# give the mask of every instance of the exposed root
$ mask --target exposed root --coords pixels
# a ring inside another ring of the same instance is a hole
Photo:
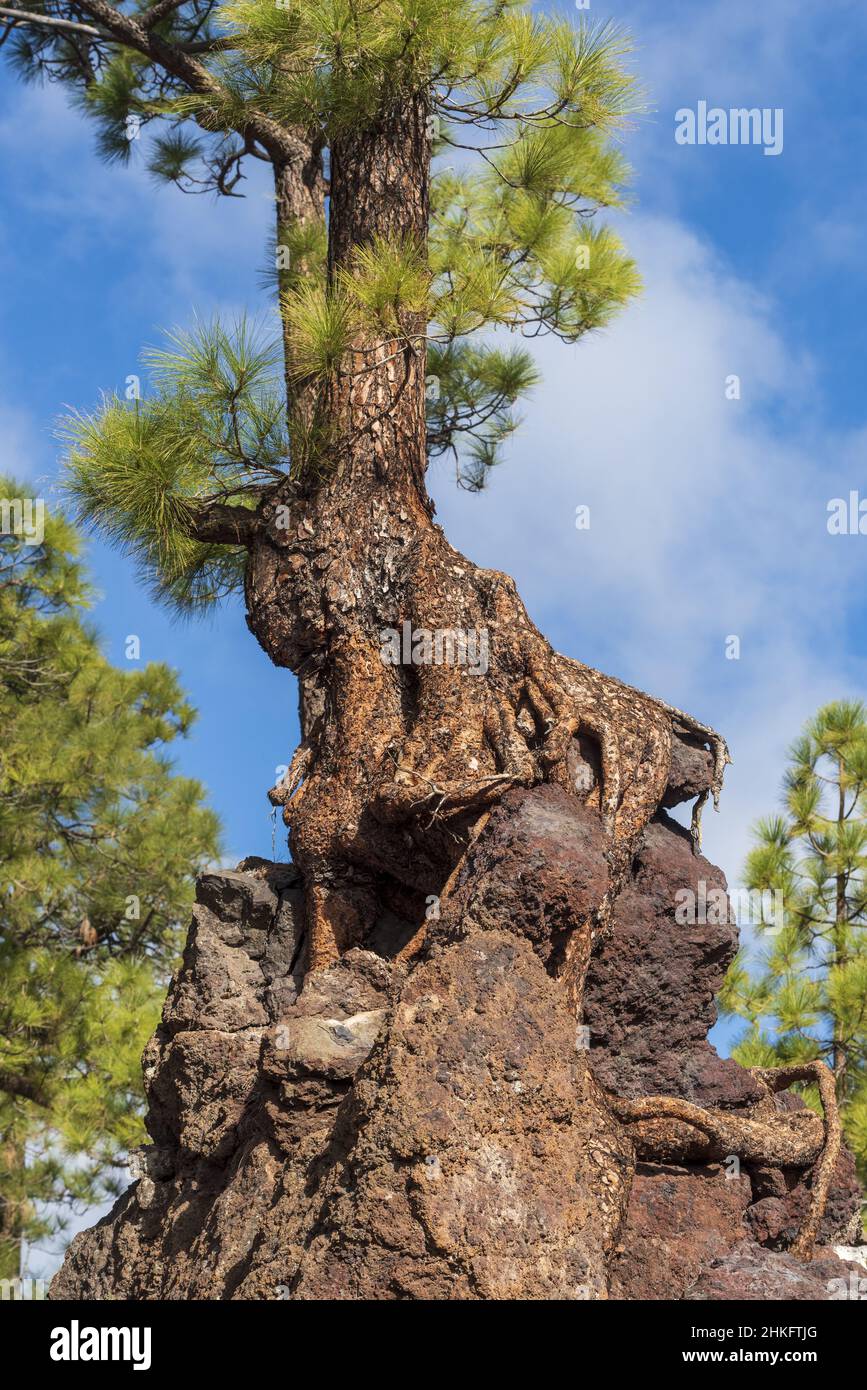
[[[714,766],[710,790],[713,796],[714,808],[718,810],[720,797],[723,785],[725,767],[732,762],[726,740],[709,726],[705,725],[682,711],[662,701],[655,700],[671,717],[678,732],[702,738],[710,744],[714,759]]]
[[[614,907],[641,836],[663,799],[671,771],[672,741],[679,733],[710,746],[714,757],[710,785],[699,795],[693,814],[693,849],[700,848],[700,813],[710,793],[717,802],[728,755],[724,740],[707,726],[678,710],[594,669],[552,651],[548,644],[509,611],[498,614],[498,640],[490,649],[497,660],[483,680],[435,666],[420,666],[414,676],[413,714],[405,737],[390,745],[371,804],[376,822],[398,830],[407,825],[423,832],[437,826],[458,848],[464,841],[468,823],[493,807],[510,788],[553,782],[596,803],[608,841],[609,884],[604,897],[593,911],[591,939],[596,944],[610,933]],[[573,746],[586,736],[598,747],[598,776],[585,788],[574,783],[569,768]],[[517,598],[507,589],[499,595],[508,608]],[[574,997],[580,997],[580,983],[575,981]]]
[[[783,1113],[772,1118],[704,1108],[679,1098],[655,1096],[634,1100],[610,1097],[609,1102],[617,1117],[632,1127],[630,1131],[641,1157],[670,1162],[718,1161],[734,1156],[746,1162],[795,1167],[807,1166],[815,1161],[822,1147],[822,1122],[810,1111]]]
[[[501,798],[504,792],[518,780],[514,777],[503,773],[480,778],[446,781],[441,785],[423,772],[400,764],[398,768],[394,783],[382,789],[377,804],[378,818],[384,822],[427,816],[427,828],[436,820],[480,812]]]
[[[718,734],[689,715],[555,651],[533,625],[509,576],[477,568],[451,548],[410,496],[383,498],[378,489],[359,514],[339,517],[341,545],[324,556],[322,539],[335,524],[327,505],[319,523],[274,535],[248,578],[248,596],[256,595],[268,633],[286,626],[286,643],[274,655],[294,667],[316,655],[315,671],[305,677],[305,737],[281,783],[268,794],[291,830],[292,855],[303,874],[308,900],[309,961],[325,962],[365,934],[358,878],[394,882],[424,895],[439,889],[465,851],[470,827],[512,788],[554,782],[599,810],[608,843],[608,882],[604,900],[590,912],[591,940],[603,938],[640,838],[664,799],[671,772],[673,739],[679,734],[713,749],[713,771],[708,792],[717,802],[728,752]],[[598,748],[588,786],[575,781],[576,748],[588,739]],[[700,794],[693,818],[693,844],[698,848],[704,794]],[[401,635],[396,649],[384,646],[383,632]],[[414,635],[427,634],[429,646],[416,648]],[[430,633],[452,634],[437,647]],[[377,909],[375,903],[366,930],[373,930]]]
[[[271,805],[287,807],[307,775],[315,756],[315,750],[311,740],[305,739],[299,744],[281,781],[267,793]]]
[[[792,1248],[793,1253],[804,1259],[810,1259],[827,1202],[828,1194],[841,1149],[842,1135],[834,1076],[824,1062],[816,1061],[774,1069],[753,1068],[751,1073],[766,1085],[771,1092],[782,1090],[797,1081],[814,1081],[818,1088],[824,1116],[824,1142],[821,1154],[812,1172],[811,1206],[808,1216]]]
[[[824,1113],[824,1123],[810,1110],[787,1112],[765,1111],[763,1101],[749,1114],[702,1108],[685,1100],[669,1097],[651,1097],[633,1100],[608,1095],[607,1100],[614,1114],[627,1125],[640,1157],[662,1161],[718,1161],[734,1155],[745,1162],[784,1167],[813,1168],[810,1211],[790,1252],[803,1260],[811,1259],[841,1147],[841,1131],[833,1075],[823,1063],[816,1061],[777,1069],[753,1068],[750,1073],[765,1086],[769,1096],[799,1081],[812,1081],[818,1085]]]
[[[701,818],[703,809],[708,799],[709,791],[705,790],[698,797],[693,806],[690,829],[693,851],[696,855],[700,852],[702,843]]]

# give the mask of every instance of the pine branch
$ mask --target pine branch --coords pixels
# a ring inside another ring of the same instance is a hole
[[[188,0],[155,0],[157,1],[139,16],[139,21],[144,30],[149,30],[167,16],[184,5]]]
[[[181,81],[193,92],[222,101],[227,95],[225,88],[197,55],[229,46],[230,40],[207,40],[187,45],[175,43],[151,31],[144,23],[117,10],[105,0],[76,0],[77,7],[94,21],[92,25],[40,15],[10,7],[0,7],[0,16],[12,19],[14,27],[29,25],[83,33],[88,37],[118,43],[143,55],[170,75]],[[307,156],[307,144],[278,122],[254,108],[249,113],[239,133],[256,140],[273,159],[294,160]],[[157,22],[151,16],[150,25]]]
[[[11,1074],[0,1072],[0,1092],[28,1100],[44,1108],[49,1106],[49,1102],[42,1089],[24,1078]]]
[[[13,27],[31,25],[78,33],[110,41],[113,37],[109,31],[90,25],[49,15],[43,15],[27,12],[14,7],[0,6],[0,16],[13,20]]]
[[[191,538],[203,543],[241,545],[250,545],[257,523],[255,513],[246,507],[226,504],[213,503],[198,510],[193,517],[190,529]]]

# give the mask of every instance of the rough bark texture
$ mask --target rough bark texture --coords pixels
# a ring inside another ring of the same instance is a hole
[[[276,663],[290,666],[301,678],[304,740],[273,800],[284,805],[292,849],[308,891],[307,964],[320,969],[349,946],[363,943],[388,895],[408,889],[420,904],[428,894],[438,894],[460,860],[479,816],[511,787],[552,782],[598,810],[608,839],[608,889],[592,907],[592,933],[604,926],[638,840],[671,785],[672,745],[702,729],[676,710],[556,653],[533,626],[508,576],[479,569],[450,547],[414,488],[397,480],[391,489],[355,480],[346,494],[337,479],[321,488],[295,527],[269,523],[251,551],[247,588],[249,623]],[[405,623],[412,633],[453,635],[484,635],[485,670],[474,670],[466,659],[389,662],[383,651],[387,634],[403,635]],[[721,740],[704,731],[713,748],[711,781],[717,790],[726,753]],[[581,739],[594,744],[598,775],[579,753]],[[578,975],[572,970],[573,1003],[578,1001]]]
[[[836,1259],[831,1245],[855,1239],[859,1198],[847,1154],[837,1166],[814,1260],[806,1263],[789,1253],[809,1209],[810,1166],[821,1145],[821,1125],[790,1096],[772,1097],[735,1063],[721,1061],[705,1041],[717,988],[737,943],[732,927],[673,925],[674,892],[703,878],[719,882],[718,871],[692,852],[688,835],[663,813],[645,831],[606,937],[589,960],[583,1032],[556,975],[569,930],[587,939],[587,906],[606,885],[605,844],[597,814],[555,786],[508,793],[480,830],[421,942],[395,910],[382,913],[369,949],[352,948],[326,969],[303,975],[304,898],[297,869],[255,861],[203,877],[183,963],[144,1061],[153,1145],[139,1157],[138,1179],[101,1224],[75,1238],[51,1296],[158,1298],[595,1299],[836,1298],[854,1268]],[[744,1126],[770,1106],[781,1121],[800,1114],[812,1158],[796,1167],[758,1165],[707,1152],[701,1130],[690,1133],[695,1157],[667,1162],[635,1160],[631,1126],[618,1121],[616,1096],[646,1096],[658,1091],[729,1119],[737,1147]]]

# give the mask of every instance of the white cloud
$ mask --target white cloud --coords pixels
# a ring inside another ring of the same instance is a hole
[[[646,109],[627,136],[625,153],[640,175],[640,198],[670,212],[706,197],[712,207],[722,187],[727,203],[716,210],[723,223],[737,228],[745,246],[752,238],[762,247],[765,232],[748,191],[739,189],[734,168],[748,180],[768,181],[774,243],[768,250],[768,274],[803,275],[806,242],[811,263],[834,254],[834,239],[812,225],[833,211],[857,227],[863,225],[864,186],[851,178],[851,150],[859,148],[864,133],[861,106],[847,80],[862,41],[863,7],[860,0],[827,0],[821,5],[797,5],[787,0],[668,0],[663,4],[639,0],[618,0],[616,6],[593,0],[592,16],[624,24],[635,39],[634,70],[647,94]],[[767,159],[756,149],[730,151],[676,146],[674,138],[675,112],[702,99],[711,105],[783,108],[785,148],[781,158]],[[791,222],[791,246],[773,219],[799,191],[801,204]]]
[[[5,84],[0,119],[0,166],[6,186],[14,190],[14,204],[52,231],[58,264],[85,266],[90,274],[107,252],[126,262],[127,271],[103,283],[102,294],[119,314],[140,316],[143,310],[153,317],[154,326],[189,321],[193,313],[233,312],[246,301],[265,301],[257,295],[257,247],[264,265],[266,237],[273,211],[266,168],[255,160],[248,160],[242,198],[186,195],[172,186],[157,184],[146,171],[147,133],[133,148],[129,164],[108,166],[96,155],[94,123],[70,106],[68,93],[56,86]],[[0,219],[0,247],[13,256],[18,248],[15,226]]]

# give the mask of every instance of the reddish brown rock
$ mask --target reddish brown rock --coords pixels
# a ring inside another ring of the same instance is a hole
[[[810,1204],[810,1176],[800,1171],[753,1167],[750,1171],[755,1201],[747,1214],[750,1228],[760,1243],[784,1247],[790,1244],[805,1219]],[[819,1233],[819,1242],[827,1246],[854,1244],[861,1238],[861,1206],[863,1197],[852,1153],[844,1146],[840,1154]]]
[[[529,942],[549,973],[558,974],[577,930],[586,923],[586,946],[588,950],[595,911],[608,890],[609,880],[605,842],[599,815],[555,785],[508,792],[493,810],[478,840],[470,847],[460,867],[443,920],[430,933],[437,940],[454,940],[478,930],[508,931]]]
[[[711,786],[713,771],[713,756],[706,743],[686,733],[682,733],[672,741],[671,762],[668,784],[662,802],[663,807],[670,808],[687,801],[692,801]]]
[[[144,1057],[149,1104],[148,1126],[156,1144],[134,1156],[134,1183],[103,1222],[75,1238],[52,1285],[52,1298],[221,1299],[235,1297],[251,1269],[257,1270],[254,1297],[277,1298],[297,1265],[310,1221],[309,1179],[328,1147],[335,1118],[356,1070],[368,1052],[397,970],[369,952],[351,951],[299,998],[292,972],[300,929],[294,869],[255,862],[243,873],[208,874],[198,885],[198,901],[183,964],[169,991],[162,1022]]]
[[[721,871],[693,851],[690,835],[664,813],[649,825],[633,865],[633,874],[617,902],[613,931],[590,962],[584,1004],[584,1022],[588,1029],[594,1071],[603,1086],[622,1096],[672,1095],[707,1106],[737,1106],[759,1099],[760,1089],[735,1061],[721,1059],[706,1038],[717,1017],[715,997],[737,949],[737,927],[709,912],[702,914],[713,919],[682,925],[674,920],[681,893],[693,892],[697,906],[727,887]]]
[[[757,1091],[747,1072],[718,1058],[705,1036],[716,1017],[713,998],[736,947],[736,931],[725,921],[680,926],[673,920],[678,891],[721,888],[721,874],[693,851],[688,835],[663,814],[647,828],[608,935],[590,961],[586,992],[590,1052],[556,976],[576,940],[589,955],[595,910],[609,879],[596,812],[555,786],[508,793],[469,851],[423,952],[405,964],[393,958],[412,932],[410,907],[399,901],[368,942],[298,986],[303,924],[294,869],[250,860],[237,872],[204,875],[183,962],[144,1060],[152,1145],[134,1158],[134,1182],[103,1223],[75,1238],[52,1288],[53,1298],[527,1299],[605,1297],[624,1299],[800,1298],[850,1274],[824,1246],[809,1270],[784,1253],[809,1201],[809,1174],[757,1167],[728,1182],[721,1163],[639,1164],[630,1196],[633,1149],[599,1088],[630,1097],[663,1093],[734,1111],[751,1104]],[[823,1242],[851,1240],[858,1199],[850,1159],[842,1159],[820,1235]],[[672,783],[672,797],[707,776],[700,750],[692,750]]]
[[[755,1199],[750,1173],[734,1164],[685,1166],[638,1163],[627,1214],[611,1267],[610,1297],[614,1299],[633,1300],[831,1298],[843,1285],[827,1281],[849,1281],[852,1268],[837,1258],[831,1246],[830,1221],[816,1252],[816,1259],[808,1264],[765,1246],[791,1242],[798,1233],[804,1211],[794,1221],[792,1209],[778,1197]]]
[[[812,1261],[801,1261],[786,1253],[773,1251],[745,1242],[728,1254],[712,1262],[681,1296],[689,1301],[834,1301],[867,1298],[867,1280],[861,1267],[820,1251]]]
[[[747,1238],[743,1217],[753,1197],[748,1176],[728,1178],[725,1165],[711,1164],[701,1168],[639,1163],[635,1174],[627,1218],[621,1233],[611,1271],[611,1298],[626,1300],[679,1300],[692,1287],[703,1269]]]
[[[322,1178],[320,1210],[293,1288],[300,1299],[583,1299],[605,1297],[607,1264],[621,1220],[632,1149],[602,1102],[583,1053],[575,1052],[575,1025],[564,1005],[563,994],[544,971],[526,941],[507,933],[475,931],[463,940],[439,946],[409,977],[378,1043],[359,1075],[334,1135],[344,1155]]]

